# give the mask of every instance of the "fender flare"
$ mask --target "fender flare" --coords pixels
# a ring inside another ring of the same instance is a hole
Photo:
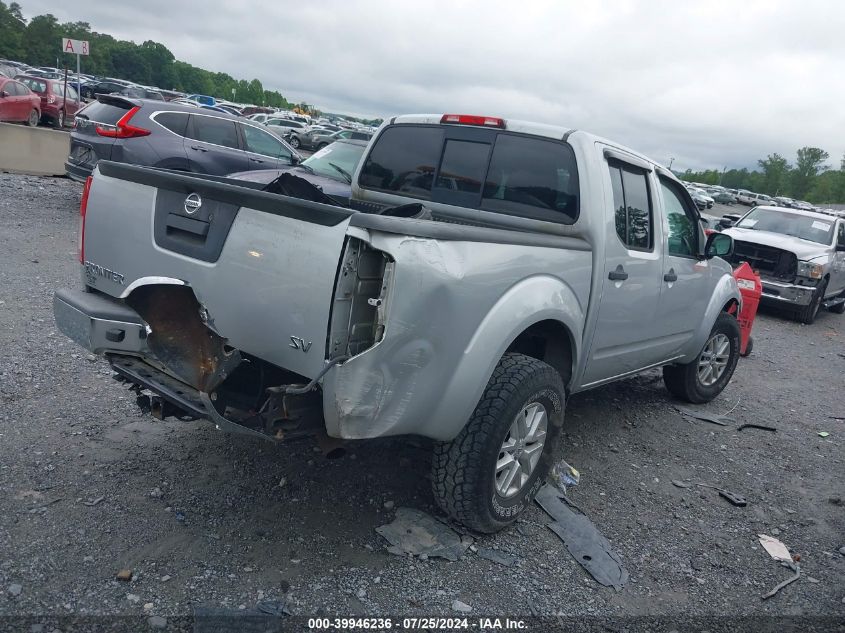
[[[740,307],[742,303],[742,298],[735,279],[731,274],[726,272],[721,276],[714,289],[704,315],[700,322],[695,334],[690,341],[688,348],[681,362],[689,362],[697,357],[704,345],[713,327],[717,318],[727,304],[735,299]]]
[[[541,321],[552,320],[561,323],[569,333],[571,337],[573,369],[578,366],[581,352],[582,328],[586,312],[573,291],[562,279],[548,275],[537,275],[523,279],[505,292],[481,322],[464,350],[459,363],[452,374],[448,386],[420,434],[440,440],[450,440],[457,436],[466,424],[481,397],[498,362],[515,339],[528,328]]]

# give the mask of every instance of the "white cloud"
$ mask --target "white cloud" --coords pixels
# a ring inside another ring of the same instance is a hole
[[[62,21],[87,20],[95,30],[138,42],[150,39],[164,43],[179,59],[242,79],[256,78],[294,100],[305,100],[327,110],[377,115],[417,112],[461,111],[548,122],[592,131],[628,145],[666,163],[673,156],[677,167],[755,166],[756,160],[774,151],[793,159],[797,147],[813,144],[829,151],[836,166],[845,149],[845,54],[845,5],[836,2],[768,0],[676,2],[646,0],[593,3],[574,1],[459,0],[413,3],[367,0],[255,3],[209,0],[199,3],[76,0],[73,4],[36,0],[23,0],[26,15],[51,12]]]

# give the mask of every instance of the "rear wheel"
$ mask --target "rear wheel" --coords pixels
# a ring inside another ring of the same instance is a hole
[[[33,109],[30,113],[28,118],[26,122],[28,126],[33,127],[37,126],[39,122],[40,116],[37,110]]]
[[[826,288],[828,283],[828,279],[824,279],[816,289],[809,304],[799,309],[796,316],[800,322],[808,325],[813,323],[822,305]]]
[[[290,145],[295,149],[299,149],[301,145],[301,143],[297,136],[292,136],[290,140]]]
[[[669,391],[678,398],[696,404],[708,402],[720,394],[732,377],[739,357],[740,347],[740,330],[736,317],[723,312],[718,317],[704,347],[695,361],[682,365],[670,365],[663,368],[664,383]]]
[[[54,127],[61,130],[64,126],[65,120],[65,114],[63,110],[59,110],[57,116],[54,120]]]
[[[565,394],[563,382],[558,372],[542,361],[520,354],[506,354],[500,361],[468,423],[453,441],[436,444],[433,461],[433,492],[438,505],[454,519],[479,532],[493,533],[514,522],[530,503],[553,464],[556,446],[562,425]]]

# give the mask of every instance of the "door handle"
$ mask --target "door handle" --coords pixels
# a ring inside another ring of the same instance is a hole
[[[611,271],[608,275],[608,279],[615,281],[622,281],[627,280],[629,274],[625,272],[622,265],[618,265],[615,270]]]
[[[678,277],[674,270],[675,269],[670,269],[668,273],[664,274],[663,278],[665,282],[673,282],[677,281]]]
[[[203,152],[207,152],[208,151],[207,149],[200,146],[191,146],[191,149]]]
[[[249,160],[253,162],[259,163],[263,163],[264,161],[261,159],[250,157]]]

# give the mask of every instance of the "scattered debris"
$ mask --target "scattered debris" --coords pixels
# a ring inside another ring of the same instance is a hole
[[[745,507],[748,503],[744,497],[740,495],[714,485],[700,483],[697,485],[716,490],[720,496],[724,498],[734,505],[740,507]]]
[[[140,597],[136,594],[128,593],[125,598],[129,601],[133,603],[137,603],[140,601]]]
[[[19,596],[22,592],[22,585],[15,583],[9,585],[7,590],[10,595],[15,596]]]
[[[290,616],[291,612],[288,608],[285,601],[273,600],[267,600],[257,604],[257,610],[264,614],[280,617],[281,616]]]
[[[165,576],[161,576],[160,581],[163,582],[167,582],[173,578],[169,575],[163,575]]]
[[[838,552],[842,555],[845,556],[845,546],[838,548]]]
[[[793,558],[788,549],[781,541],[771,536],[763,534],[758,534],[758,538],[760,543],[773,559],[785,562],[792,562]]]
[[[678,488],[687,489],[693,486],[691,483],[684,482],[680,480],[671,480],[671,483]]]
[[[84,505],[91,507],[95,506],[103,501],[105,498],[103,495],[92,500],[84,501],[83,504]]]
[[[708,422],[722,426],[727,426],[731,423],[735,422],[735,420],[724,415],[708,413],[709,412],[699,411],[683,407],[676,406],[675,409],[682,414],[692,418]]]
[[[504,553],[500,551],[489,548],[484,548],[480,547],[476,549],[479,557],[506,567],[511,567],[515,565],[517,561],[516,557]]]
[[[123,569],[118,572],[115,578],[119,581],[127,582],[131,581],[133,575],[132,571],[127,569]]]
[[[566,486],[577,486],[580,481],[580,472],[566,462],[562,460],[553,467],[549,477],[552,483],[566,495]]]
[[[472,607],[461,601],[456,599],[452,604],[452,609],[459,612],[464,613],[468,613],[472,611]]]
[[[600,583],[605,586],[612,586],[619,592],[628,580],[628,573],[622,565],[620,557],[613,550],[611,545],[586,516],[573,511],[555,486],[546,483],[537,494],[535,500],[555,521],[547,525],[563,542],[572,556]]]
[[[828,502],[833,505],[839,506],[843,505],[843,501],[841,497],[839,496],[832,496],[828,498]]]
[[[395,502],[391,500],[387,500],[389,501],[385,501],[383,505],[384,509],[389,510],[393,509],[395,505]]]
[[[786,567],[790,568],[794,572],[793,576],[775,586],[770,592],[762,596],[762,599],[765,600],[774,596],[782,589],[800,578],[801,575],[800,570],[800,563],[789,561],[788,563],[784,561],[780,563]]]
[[[163,629],[167,627],[167,619],[164,617],[158,615],[149,617],[147,621],[150,627],[156,629]]]
[[[828,437],[830,435],[829,432],[823,431],[822,432],[818,432],[818,436],[824,438]]]
[[[470,544],[462,541],[458,534],[445,524],[423,512],[412,508],[401,507],[396,510],[395,520],[374,529],[392,545],[387,548],[388,552],[402,556],[409,554],[430,557],[438,556],[456,562]]]
[[[747,428],[751,428],[769,431],[772,432],[777,432],[778,429],[774,427],[760,424],[752,423],[745,423],[737,427],[737,432]]]
[[[150,491],[149,496],[153,498],[160,498],[163,496],[163,492],[159,487],[155,487]]]

